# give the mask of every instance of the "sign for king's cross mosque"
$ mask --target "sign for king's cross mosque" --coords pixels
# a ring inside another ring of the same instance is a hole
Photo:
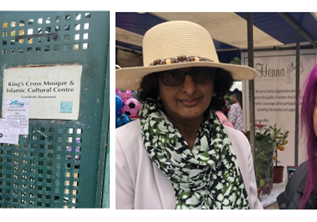
[[[2,116],[5,116],[4,101],[7,99],[15,100],[28,98],[30,102],[29,107],[29,119],[60,119],[77,120],[79,114],[81,81],[82,69],[82,65],[56,65],[56,66],[11,68],[4,69],[3,82],[2,112]]]

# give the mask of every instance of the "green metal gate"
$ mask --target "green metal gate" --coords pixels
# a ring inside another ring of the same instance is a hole
[[[29,66],[36,67],[48,67],[56,65],[66,65],[79,64],[83,66],[81,78],[79,120],[29,119],[29,135],[19,135],[19,144],[14,145],[4,143],[0,144],[0,208],[87,208],[102,207],[104,183],[110,182],[104,178],[106,162],[109,114],[109,45],[109,12],[94,11],[90,12],[75,11],[47,12],[34,11],[18,12],[0,11],[0,33],[1,37],[0,64],[0,94],[3,99],[3,74],[5,69],[14,67],[21,68]],[[3,106],[0,102],[0,111]],[[0,118],[4,118],[2,113]]]

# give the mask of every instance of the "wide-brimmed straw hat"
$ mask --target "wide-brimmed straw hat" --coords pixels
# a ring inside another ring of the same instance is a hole
[[[196,23],[185,21],[170,21],[156,25],[146,32],[143,39],[143,66],[124,68],[116,70],[116,89],[123,90],[137,90],[143,77],[151,73],[175,69],[190,67],[210,67],[221,68],[230,72],[235,80],[250,80],[255,78],[256,70],[247,66],[222,63],[219,62],[215,47],[212,39],[208,31],[204,28]]]

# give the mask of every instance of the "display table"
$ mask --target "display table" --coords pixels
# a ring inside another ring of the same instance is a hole
[[[266,207],[271,205],[276,202],[276,199],[278,195],[284,191],[287,183],[287,180],[285,180],[281,183],[273,183],[273,187],[270,194],[268,196],[267,194],[263,195],[261,193],[260,197],[260,201],[263,207]]]

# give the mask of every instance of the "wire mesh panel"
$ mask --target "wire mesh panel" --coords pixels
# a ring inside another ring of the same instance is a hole
[[[19,144],[0,143],[0,208],[58,208],[101,207],[102,199],[102,189],[104,181],[104,172],[109,109],[108,71],[107,67],[109,34],[109,12],[36,12],[0,12],[0,35],[1,42],[0,65],[1,69],[0,78],[1,84],[0,95],[3,96],[3,74],[5,69],[12,68],[39,67],[49,67],[68,64],[79,64],[83,66],[80,89],[80,106],[78,120],[48,119],[39,119],[33,118],[29,120],[29,135],[19,135]]]

